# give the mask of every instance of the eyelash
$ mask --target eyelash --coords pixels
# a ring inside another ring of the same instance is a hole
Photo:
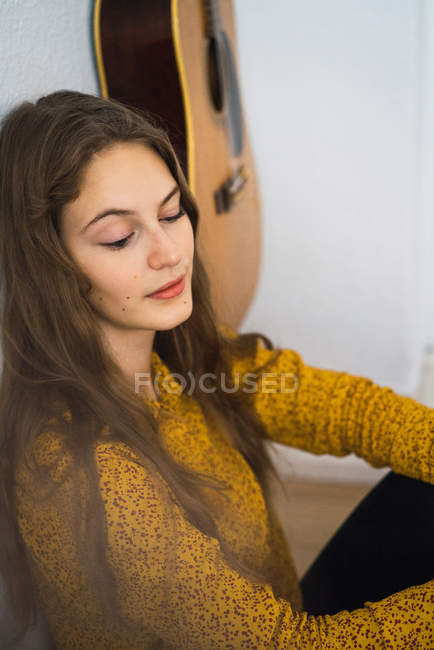
[[[121,250],[127,246],[127,243],[134,233],[134,232],[122,239],[115,242],[100,244],[113,250]],[[165,218],[160,221],[171,223],[177,220],[186,214],[186,212],[182,207],[179,212],[175,216]],[[120,247],[116,244],[122,243],[120,242],[124,242]]]

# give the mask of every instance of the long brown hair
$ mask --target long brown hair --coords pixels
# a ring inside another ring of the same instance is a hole
[[[19,459],[24,458],[28,468],[39,476],[36,484],[50,489],[54,499],[58,484],[50,473],[25,454],[43,431],[55,429],[73,462],[70,471],[85,470],[92,498],[85,515],[96,517],[97,524],[89,527],[83,539],[76,533],[80,559],[111,617],[117,614],[115,582],[103,552],[106,544],[103,503],[99,492],[94,447],[108,423],[111,439],[121,441],[136,453],[140,463],[151,463],[165,480],[190,521],[204,533],[219,539],[229,563],[244,575],[263,583],[273,581],[237,559],[219,536],[214,519],[201,498],[200,485],[224,489],[209,477],[194,474],[175,462],[161,443],[157,423],[147,406],[125,384],[116,365],[103,346],[97,319],[87,299],[90,283],[66,251],[59,236],[58,219],[64,205],[78,197],[82,176],[93,155],[118,142],[139,142],[159,153],[180,187],[181,202],[191,222],[195,238],[199,219],[198,209],[167,136],[147,114],[115,101],[72,91],[63,90],[17,106],[4,118],[0,135],[0,265],[2,312],[3,373],[0,388],[0,571],[4,579],[7,597],[24,633],[34,618],[37,608],[29,561],[18,527],[15,492],[15,472]],[[198,379],[205,371],[230,377],[230,358],[253,353],[260,337],[268,349],[274,348],[269,338],[257,332],[230,337],[221,330],[211,302],[208,277],[196,250],[194,256],[192,282],[193,312],[187,320],[171,330],[155,332],[154,348],[171,372],[185,375],[188,369]],[[249,394],[218,389],[211,393],[195,389],[194,394],[209,422],[224,422],[226,432],[253,470],[268,500],[272,467],[264,441],[268,434],[252,409]],[[77,496],[75,517],[84,517],[83,504]],[[66,407],[72,417],[64,417]]]

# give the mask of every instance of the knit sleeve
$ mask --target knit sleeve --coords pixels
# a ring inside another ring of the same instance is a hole
[[[333,616],[315,617],[293,612],[289,603],[275,598],[270,587],[252,584],[228,566],[217,540],[205,535],[187,521],[179,507],[172,500],[161,497],[167,492],[157,476],[151,476],[142,468],[126,460],[119,461],[109,447],[98,453],[107,516],[110,558],[117,570],[125,614],[134,626],[145,621],[155,635],[174,647],[191,648],[340,648],[349,647],[350,639],[357,638],[358,647],[380,648],[384,639],[390,639],[391,647],[404,647],[404,640],[414,643],[413,648],[426,648],[428,639],[434,639],[434,581],[418,587],[413,587],[375,604],[370,604],[351,613],[344,611]],[[400,625],[394,629],[399,618]]]
[[[280,356],[262,371],[255,372],[275,354],[275,350],[264,349],[258,339],[255,356],[233,364],[234,376],[238,372],[239,388],[253,394],[253,404],[271,439],[276,442],[289,445],[317,454],[330,454],[341,457],[353,452],[374,467],[390,467],[393,471],[434,484],[434,410],[410,398],[398,395],[391,388],[378,386],[370,379],[361,376],[304,365],[301,355],[290,349],[281,349]]]
[[[181,509],[171,497],[169,489],[157,472],[146,469],[118,453],[114,443],[101,443],[95,451],[107,527],[108,549],[107,556],[115,576],[121,610],[125,623],[120,634],[111,630],[111,621],[102,619],[97,605],[89,600],[85,579],[76,563],[72,537],[58,524],[61,513],[32,507],[21,501],[21,531],[40,577],[41,597],[54,639],[59,648],[134,648],[155,647],[212,650],[276,648],[303,648],[328,650],[339,648],[398,648],[409,647],[422,650],[432,646],[434,631],[434,581],[408,589],[376,603],[367,602],[361,609],[317,617],[294,611],[288,601],[275,598],[271,586],[253,583],[242,576],[229,565],[217,540],[204,534],[186,519]]]

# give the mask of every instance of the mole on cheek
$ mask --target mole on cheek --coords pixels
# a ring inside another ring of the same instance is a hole
[[[122,308],[122,311],[125,311],[125,308]]]
[[[126,299],[130,299],[130,296],[127,296]]]

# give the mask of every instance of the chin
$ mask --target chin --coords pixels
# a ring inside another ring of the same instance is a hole
[[[186,321],[191,316],[193,309],[192,304],[190,300],[190,303],[185,305],[183,303],[183,309],[177,310],[173,309],[173,312],[154,319],[154,324],[153,329],[161,331],[166,331],[174,328]]]

